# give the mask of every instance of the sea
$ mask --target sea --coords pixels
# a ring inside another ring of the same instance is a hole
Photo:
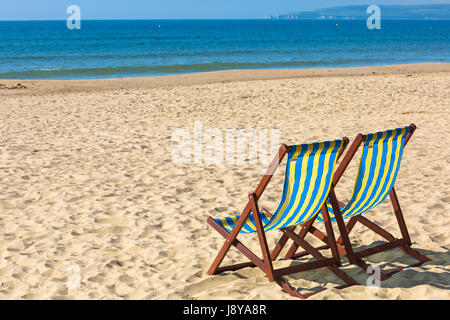
[[[432,62],[450,62],[450,20],[382,20],[380,29],[369,29],[365,20],[268,20],[108,20],[102,21],[82,20],[80,29],[68,29],[66,21],[0,21],[0,79],[86,79],[128,77],[180,74],[233,69],[284,69],[349,67]]]

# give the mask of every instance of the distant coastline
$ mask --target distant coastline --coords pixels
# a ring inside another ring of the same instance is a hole
[[[383,19],[396,20],[450,20],[450,4],[431,4],[429,5],[406,5],[402,6],[396,5],[380,5]],[[356,20],[367,19],[368,15],[366,11],[369,5],[353,5],[351,6],[343,6],[327,8],[310,11],[293,12],[284,14],[272,15],[265,17],[268,19],[295,20],[301,19],[304,20]]]

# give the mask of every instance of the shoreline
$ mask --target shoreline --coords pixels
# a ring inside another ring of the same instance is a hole
[[[99,92],[119,90],[150,89],[165,87],[172,87],[235,82],[307,78],[340,77],[368,76],[403,75],[412,76],[416,74],[430,74],[450,72],[450,63],[418,63],[410,64],[359,67],[311,69],[251,69],[216,71],[160,76],[131,77],[102,79],[53,80],[0,79],[0,97],[12,97],[30,95],[38,95],[89,92]],[[26,88],[6,89],[10,86],[14,86],[19,83]]]

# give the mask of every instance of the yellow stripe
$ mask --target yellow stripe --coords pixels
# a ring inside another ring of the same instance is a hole
[[[394,163],[392,175],[389,181],[388,186],[390,186],[395,176],[395,171],[397,167],[400,160],[401,144],[402,139],[406,131],[406,128],[403,128],[400,135],[397,138],[397,148],[395,154],[395,163]],[[385,190],[380,199],[382,199],[375,204],[376,205],[377,205],[384,199],[386,195],[390,190],[388,189],[386,190]]]
[[[235,225],[238,219],[237,216],[231,216],[230,218],[233,220],[234,224]],[[228,226],[231,230],[232,228],[229,224],[228,222]]]
[[[372,181],[371,182],[366,194],[366,199],[369,197],[376,185],[377,177],[377,175],[380,171],[380,169],[382,165],[381,160],[382,160],[383,146],[384,148],[383,143],[386,138],[387,134],[387,132],[383,132],[382,136],[379,140],[377,144],[379,145],[378,154],[377,153],[376,164],[374,170],[375,170]],[[357,209],[356,212],[362,212],[363,210],[367,205],[365,205],[365,201],[363,201]],[[374,142],[376,140],[377,136],[376,134]],[[372,151],[373,153],[373,148]]]
[[[306,176],[307,162],[310,155],[313,149],[313,144],[307,145],[307,150],[304,155],[301,159],[301,164],[299,164],[298,160],[290,163],[289,180],[287,189],[287,195],[283,204],[281,208],[278,212],[277,217],[268,225],[265,227],[268,228],[277,225],[282,217],[284,212],[289,205],[293,190],[295,182],[295,170],[297,165],[301,165],[302,168],[299,184],[300,187],[305,182]],[[297,158],[300,153],[302,149],[297,146],[298,150],[297,149],[293,157]]]
[[[336,155],[332,168],[331,167],[332,173],[330,179],[330,181],[332,182],[334,177],[335,171],[335,167],[338,159],[338,155],[339,155],[343,147],[343,145],[342,143],[336,153]],[[323,201],[320,205],[319,210],[319,216],[323,219],[321,211],[321,209],[326,202],[327,202],[329,193],[332,185],[332,183],[331,183],[330,184],[327,191],[326,192],[326,196]],[[316,212],[313,212],[311,215],[304,219],[304,221],[308,221]],[[329,214],[330,218],[334,218],[334,213],[329,212]],[[334,147],[336,145],[333,145],[333,149]]]
[[[335,218],[334,210],[331,204],[332,203],[327,202],[327,207],[330,218],[333,219]],[[322,214],[320,212],[320,216],[322,219],[323,220]],[[331,207],[331,211],[330,209]],[[330,187],[331,189],[331,186]]]
[[[247,225],[250,230],[256,231],[256,227],[255,223],[250,220],[250,216],[249,217],[247,220]],[[252,213],[250,215],[253,215],[253,211]]]
[[[369,176],[370,170],[365,170],[363,179],[362,184],[360,190],[359,190],[356,198],[353,202],[350,208],[345,207],[345,212],[351,212],[354,208],[361,198],[364,190],[364,188],[367,183]],[[367,148],[368,152],[366,158],[365,164],[365,168],[367,168],[370,166],[371,160],[373,156],[373,148]],[[368,147],[373,146],[376,136],[372,136],[372,140],[368,142]],[[356,191],[356,187],[357,183],[355,183],[355,189]]]
[[[322,180],[320,183],[318,192],[312,205],[309,212],[303,217],[303,221],[307,221],[308,220],[316,213],[314,210],[321,199],[325,186],[326,181],[326,177],[330,169],[334,171],[334,164],[332,168],[330,168],[330,159],[332,155],[336,142],[332,143],[330,143],[330,147],[329,150],[327,150],[324,161],[324,170],[326,167],[326,171],[323,172],[322,176]],[[298,224],[302,221],[299,221],[301,216],[300,214],[297,219],[291,224],[294,225]],[[313,189],[313,185],[311,185],[310,189],[312,190]],[[326,201],[326,196],[325,199]]]
[[[380,181],[379,188],[376,193],[372,200],[362,209],[362,212],[366,211],[369,207],[370,209],[382,191],[382,187],[387,177],[389,164],[392,154],[392,143],[394,139],[395,135],[395,133],[393,133],[389,138],[387,143],[386,146],[387,150],[386,159],[384,165],[384,172],[382,177]],[[384,150],[382,149],[381,155],[382,154]],[[376,179],[373,180],[376,182]],[[382,144],[383,146],[384,148],[384,144]],[[387,131],[386,134],[387,136]]]
[[[225,218],[221,218],[219,219],[222,224],[224,228],[228,230],[229,226],[229,225],[226,219]]]
[[[312,183],[316,180],[318,172],[319,160],[319,156],[322,151],[324,147],[324,143],[320,143],[318,148],[314,156],[313,161],[312,175],[310,179],[311,183],[307,192],[305,200],[302,204],[303,209],[307,203],[308,204],[311,198],[313,191],[313,185]],[[304,180],[303,178],[299,186],[298,191],[293,205],[290,210],[281,223],[283,225],[290,219],[295,212],[300,201],[302,192],[301,192],[304,185]],[[302,169],[302,175],[306,176],[307,164]],[[303,213],[299,210],[299,216]],[[303,175],[303,169],[306,172]]]

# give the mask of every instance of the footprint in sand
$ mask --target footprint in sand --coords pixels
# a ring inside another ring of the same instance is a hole
[[[95,220],[96,223],[103,224],[111,225],[116,226],[126,226],[130,224],[131,224],[132,220],[128,218],[123,218],[117,217],[115,218],[99,218]]]
[[[440,210],[444,209],[444,206],[442,204],[438,203],[435,204],[431,206],[428,206],[427,209],[432,210]]]

